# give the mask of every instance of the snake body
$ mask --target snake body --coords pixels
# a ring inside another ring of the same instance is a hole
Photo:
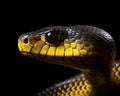
[[[47,62],[54,64],[57,64],[68,67],[73,68],[83,73],[79,74],[59,83],[57,83],[49,88],[48,88],[37,94],[37,96],[110,96],[111,92],[115,95],[120,89],[120,63],[115,61],[116,51],[116,47],[115,42],[113,38],[109,33],[102,29],[97,27],[85,25],[79,25],[75,26],[51,26],[43,28],[39,30],[34,31],[23,34],[18,38],[18,46],[19,50],[22,54],[31,58],[34,58],[42,61]]]

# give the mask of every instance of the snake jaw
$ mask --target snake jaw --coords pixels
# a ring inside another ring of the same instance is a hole
[[[67,66],[74,67],[78,69],[85,69],[90,70],[94,67],[99,66],[97,67],[102,66],[96,61],[100,61],[104,64],[103,60],[98,59],[100,58],[104,58],[108,59],[105,57],[103,57],[104,55],[109,56],[108,53],[109,50],[103,52],[102,50],[106,49],[107,50],[109,46],[106,47],[106,42],[104,42],[106,38],[96,37],[96,34],[91,32],[91,31],[86,30],[82,30],[78,29],[79,30],[74,29],[74,27],[68,28],[70,27],[47,27],[47,28],[40,30],[38,30],[34,32],[26,33],[20,36],[18,40],[18,47],[21,52],[23,52],[24,55],[28,55],[34,58],[34,56],[39,59],[43,61],[44,56],[45,57],[50,59],[46,60],[46,58],[44,61]],[[54,40],[59,40],[57,41],[53,42],[55,41]],[[111,36],[109,35],[108,35],[109,37]],[[106,60],[105,64],[107,62]],[[96,63],[97,65],[94,64]],[[50,40],[51,38],[52,40]],[[52,45],[51,43],[52,41]],[[74,65],[73,63],[74,61]],[[94,59],[95,58],[97,59]]]
[[[52,29],[49,29],[49,31],[47,30],[35,32],[26,33],[20,36],[18,40],[18,46],[19,50],[24,54],[22,55],[26,55],[28,56],[37,58],[43,61],[43,59],[45,57],[50,58],[47,60],[45,59],[44,61],[47,62],[56,63],[61,65],[62,64],[66,66],[74,67],[78,69],[78,65],[81,69],[87,66],[84,65],[86,64],[80,64],[81,60],[83,63],[83,58],[85,58],[93,55],[96,52],[93,52],[94,48],[93,44],[89,42],[86,40],[84,40],[85,36],[84,32],[80,33],[79,31],[75,31],[71,29],[71,30],[66,29],[65,33],[66,32],[67,32],[66,35],[63,35],[64,37],[61,38],[65,38],[66,37],[66,39],[62,42],[56,45],[57,44],[50,44],[46,39],[46,34],[50,32],[55,32],[50,30]],[[58,35],[59,39],[61,36]],[[75,64],[72,63],[75,62]],[[61,33],[63,34],[63,32]],[[60,32],[59,34],[61,34]],[[77,60],[76,58],[77,56]]]

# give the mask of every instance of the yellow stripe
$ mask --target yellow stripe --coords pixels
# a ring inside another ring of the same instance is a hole
[[[69,48],[70,46],[70,44],[64,44],[65,49]]]
[[[83,50],[80,50],[80,54],[83,55],[87,55],[87,51],[85,49],[81,49]]]
[[[72,48],[71,47],[67,49],[65,51],[65,56],[72,56]]]
[[[39,41],[35,43],[34,46],[31,51],[32,53],[39,54],[39,53],[41,49],[45,44],[44,42],[40,41]]]
[[[47,45],[43,46],[43,47],[40,52],[41,55],[46,55],[49,48],[49,47],[50,46]]]
[[[42,34],[41,36],[41,40],[44,42],[46,42],[45,35],[46,34]]]
[[[48,56],[54,56],[55,55],[55,51],[56,47],[50,47],[47,53]]]
[[[21,44],[20,40],[18,43],[19,52],[20,51],[22,51]]]
[[[55,55],[58,56],[64,56],[64,46],[59,46],[58,48],[57,46],[56,53]]]
[[[23,50],[26,52],[30,52],[30,51],[32,47],[33,46],[29,46],[24,44],[22,45],[21,45]]]
[[[79,56],[80,54],[78,50],[79,49],[73,49],[73,56]]]
[[[71,47],[74,48],[76,48],[76,43],[71,43]]]
[[[77,49],[81,50],[84,46],[84,44],[77,44],[76,47]]]

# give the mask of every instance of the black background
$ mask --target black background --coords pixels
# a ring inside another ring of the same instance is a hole
[[[35,60],[22,56],[18,50],[17,44],[17,40],[20,35],[24,33],[42,28],[47,26],[56,25],[66,26],[73,25],[92,25],[103,29],[110,33],[114,38],[116,42],[117,48],[117,50],[116,59],[120,58],[120,48],[119,44],[120,36],[119,24],[120,20],[119,15],[119,10],[118,8],[114,9],[113,8],[109,9],[109,8],[105,9],[101,9],[102,5],[98,6],[94,6],[92,10],[88,6],[85,10],[84,8],[85,6],[81,8],[79,7],[73,9],[73,5],[67,6],[63,6],[67,9],[62,8],[62,5],[58,6],[48,5],[50,6],[41,6],[42,4],[36,7],[38,8],[33,8],[32,5],[29,6],[25,8],[24,9],[22,5],[18,7],[17,5],[9,10],[7,10],[7,14],[5,14],[5,19],[3,19],[5,24],[4,32],[6,37],[5,40],[6,40],[4,44],[8,46],[6,47],[2,47],[7,48],[6,51],[5,60],[3,60],[8,62],[3,64],[5,65],[4,69],[5,68],[3,73],[7,73],[5,75],[3,74],[5,81],[4,85],[5,89],[5,94],[7,93],[12,95],[21,96],[31,96],[57,82],[59,82],[71,76],[79,73],[79,72],[73,69],[62,67],[63,66],[54,65],[42,62]],[[53,8],[50,7],[52,6]],[[98,9],[95,8],[97,7]]]

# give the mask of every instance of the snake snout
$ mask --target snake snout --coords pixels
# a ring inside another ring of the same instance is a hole
[[[19,51],[24,52],[30,52],[31,49],[35,41],[33,37],[32,38],[30,33],[26,33],[22,35],[18,38],[18,47]]]
[[[26,39],[30,36],[30,33],[27,33],[20,35],[21,36],[17,39],[22,41]]]

